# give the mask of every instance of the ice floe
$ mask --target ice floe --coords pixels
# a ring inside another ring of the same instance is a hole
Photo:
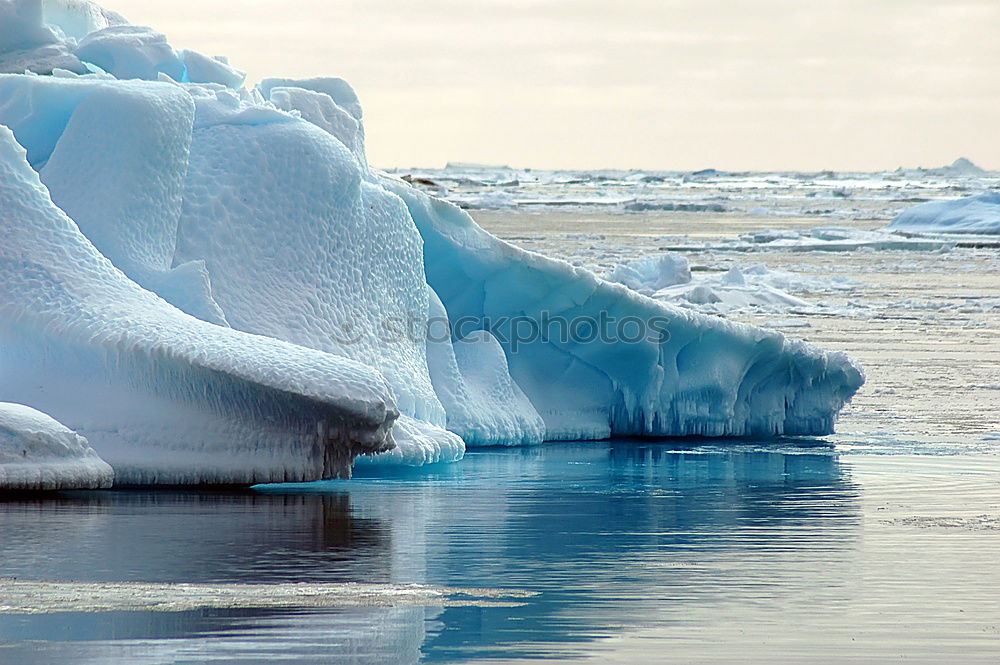
[[[45,490],[102,488],[111,486],[114,476],[111,466],[101,459],[84,438],[45,414],[24,405],[0,402],[0,490]]]

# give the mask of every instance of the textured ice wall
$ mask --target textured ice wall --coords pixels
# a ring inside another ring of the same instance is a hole
[[[862,371],[843,353],[831,353],[776,333],[687,311],[654,301],[617,284],[608,283],[581,269],[516,248],[484,232],[464,211],[449,203],[433,199],[401,182],[386,178],[386,183],[405,200],[423,237],[427,280],[440,297],[453,321],[462,317],[498,324],[511,374],[545,421],[547,439],[600,438],[616,435],[715,435],[822,434],[832,432],[837,412],[863,383]],[[613,328],[625,318],[657,323],[667,331],[667,340],[653,334],[630,343],[600,337],[587,341],[568,335],[564,340],[559,325],[546,337],[535,335],[522,341],[514,321],[539,323],[558,318],[573,326],[575,321],[598,325],[603,317]]]
[[[98,456],[85,439],[50,417],[24,405],[0,402],[0,489],[17,490],[88,489],[110,487],[114,477],[113,469]]]
[[[0,399],[26,404],[48,413],[86,437],[116,471],[117,482],[127,484],[242,483],[314,479],[348,473],[354,455],[388,450],[392,444],[388,433],[397,413],[388,387],[378,373],[360,363],[264,337],[250,335],[194,319],[132,282],[99,253],[65,214],[55,206],[10,130],[0,127],[0,204],[3,238],[0,248]]]
[[[1000,234],[1000,192],[986,192],[979,195],[954,200],[926,202],[910,208],[901,213],[888,226],[893,230],[948,233]]]
[[[430,375],[438,395],[446,410],[449,430],[458,433],[469,446],[504,445],[524,445],[542,442],[545,437],[545,425],[535,408],[510,376],[506,357],[498,341],[487,331],[475,331],[454,343],[449,332],[450,325],[445,308],[435,293],[429,289],[430,311],[427,352]]]
[[[0,75],[0,123],[11,128],[49,191],[54,203],[71,217],[99,251],[136,282],[193,315],[212,322],[225,323],[225,317],[213,299],[203,264],[195,262],[172,267],[195,108],[192,98],[180,88],[166,83]]]
[[[248,255],[265,254],[250,261],[262,269],[282,268],[277,279],[318,280],[319,287],[303,284],[281,286],[280,293],[292,293],[292,301],[281,302],[277,293],[254,296],[254,307],[237,306],[254,320],[233,325],[260,325],[259,311],[275,312],[276,320],[268,324],[265,333],[351,356],[380,368],[395,388],[403,412],[431,426],[401,418],[397,428],[397,449],[385,457],[405,462],[427,462],[458,458],[464,448],[456,438],[442,434],[434,428],[444,426],[470,445],[512,445],[542,441],[545,425],[510,376],[500,346],[488,334],[453,345],[449,337],[427,327],[432,319],[448,328],[447,314],[433,291],[415,292],[415,285],[424,285],[422,241],[402,200],[387,191],[366,166],[361,105],[351,87],[341,79],[266,79],[257,88],[279,106],[300,116],[330,135],[318,140],[316,130],[295,126],[286,131],[317,149],[338,143],[349,150],[355,161],[339,152],[337,158],[316,166],[287,138],[271,139],[293,151],[295,166],[281,164],[265,169],[268,181],[289,179],[310,190],[313,177],[298,177],[301,168],[314,173],[329,193],[311,197],[294,209],[295,217],[307,223],[285,235],[284,243],[305,249],[291,263],[275,266],[268,250],[253,243],[233,254],[234,239],[213,241],[252,217],[246,213],[219,226],[203,212],[193,215],[195,228],[210,230],[206,237],[197,239],[198,252],[183,253],[189,226],[182,224],[181,259],[215,255],[226,263],[208,262],[211,273],[239,274]],[[232,159],[217,147],[214,161],[201,165],[197,129],[191,160],[192,172],[241,173],[260,158],[244,155]],[[322,298],[328,309],[304,325],[306,334],[280,328],[280,323],[303,307],[293,299],[303,289]],[[259,173],[248,173],[239,180],[240,189],[262,190],[287,215],[281,192],[268,193]],[[335,179],[324,171],[332,160],[337,173],[348,173],[359,182],[332,190],[322,181]],[[211,197],[220,190],[191,175],[189,185]],[[281,225],[279,220],[257,219],[250,237]],[[331,213],[322,210],[342,198],[348,209]],[[362,200],[360,216],[351,206],[357,186]],[[221,292],[217,294],[228,314],[235,307]],[[361,277],[367,282],[345,290],[334,285],[353,284]],[[240,281],[233,296],[247,297]],[[326,256],[311,259],[310,252],[325,250]],[[314,266],[299,274],[296,266]],[[202,200],[189,194],[185,202]],[[415,403],[418,408],[408,412],[408,403]],[[347,332],[351,344],[341,342]]]
[[[193,132],[175,262],[204,261],[211,279],[213,295],[232,327],[355,359],[378,369],[390,384],[401,416],[396,426],[396,459],[413,463],[456,460],[465,452],[461,438],[446,430],[446,416],[428,374],[424,335],[428,305],[424,279],[421,240],[402,201],[379,185],[346,143],[316,125],[244,100],[228,114],[218,113],[219,99],[199,93],[196,99],[199,109]]]

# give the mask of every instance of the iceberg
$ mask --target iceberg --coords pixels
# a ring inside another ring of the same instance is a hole
[[[432,385],[427,364],[424,331],[428,314],[428,296],[423,273],[421,239],[402,201],[379,185],[364,163],[360,112],[353,92],[340,79],[301,82],[324,91],[325,106],[353,119],[354,125],[321,126],[265,105],[262,99],[234,100],[229,115],[211,115],[198,110],[190,144],[184,199],[178,223],[175,263],[205,265],[214,297],[232,327],[350,358],[377,369],[388,381],[401,414],[394,436],[397,448],[392,457],[415,463],[457,460],[464,452],[463,439],[446,429],[447,415]],[[315,98],[286,94],[290,91],[309,92],[283,80],[280,85],[259,89],[288,103]],[[199,88],[195,104],[215,106],[219,99]]]
[[[832,432],[837,412],[863,383],[863,372],[844,353],[826,351],[783,335],[670,306],[601,279],[586,270],[515,247],[487,233],[460,207],[431,197],[388,175],[381,180],[404,200],[424,240],[424,263],[428,282],[440,298],[460,338],[463,326],[490,331],[504,348],[511,376],[544,420],[547,440],[594,439],[632,435],[762,436],[780,434],[818,434]]]
[[[274,480],[311,479],[347,474],[356,454],[386,451],[393,445],[389,432],[397,412],[383,377],[365,365],[270,338],[251,335],[192,318],[127,278],[81,233],[79,227],[55,205],[10,130],[0,126],[0,208],[3,212],[3,243],[0,247],[0,392],[4,399],[25,404],[51,415],[85,437],[114,469],[118,484],[244,484]]]
[[[508,445],[621,435],[732,435],[821,434],[831,432],[838,412],[864,380],[852,360],[770,331],[720,320],[656,301],[584,270],[513,247],[484,231],[463,211],[367,165],[362,105],[348,83],[338,78],[267,78],[251,90],[227,60],[176,49],[159,33],[82,1],[0,0],[0,59],[15,53],[29,73],[0,74],[0,383],[0,397],[49,413],[85,438],[114,469],[116,484],[245,484],[346,476],[358,455],[374,455],[376,461],[420,464],[461,459],[467,445]],[[680,260],[632,266],[627,277],[659,289],[691,277]],[[51,67],[39,49],[57,49],[84,67]]]
[[[959,199],[942,201],[931,201],[914,206],[902,212],[889,224],[889,228],[898,231],[909,231],[930,233],[993,234],[1000,234],[1000,192],[991,191],[974,196]]]
[[[510,445],[527,445],[543,442],[546,432],[544,422],[530,401],[510,375],[506,355],[496,338],[486,330],[474,330],[454,344],[451,339],[451,324],[444,306],[434,292],[428,288],[430,302],[427,353],[429,371],[436,392],[446,411],[448,429],[458,434],[469,446]]]
[[[967,158],[963,157],[959,157],[949,165],[933,168],[926,169],[921,167],[914,169],[910,169],[899,167],[896,172],[900,174],[923,174],[941,177],[980,177],[988,175],[990,173]]]
[[[99,457],[84,438],[50,417],[34,409],[20,404],[0,403],[0,490],[37,490],[90,489],[110,487],[114,477],[112,467]]]

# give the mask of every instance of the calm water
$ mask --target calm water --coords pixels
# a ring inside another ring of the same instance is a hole
[[[232,493],[72,492],[44,499],[8,498],[0,502],[0,575],[35,580],[189,582],[200,583],[373,582],[515,589],[538,592],[512,606],[442,605],[327,609],[201,609],[197,611],[0,614],[0,663],[319,663],[452,662],[550,657],[601,662],[725,661],[812,662],[945,661],[959,653],[963,663],[1000,661],[1000,457],[844,454],[818,441],[698,446],[670,441],[657,443],[604,442],[474,451],[461,463],[413,469],[362,467],[354,480]]]

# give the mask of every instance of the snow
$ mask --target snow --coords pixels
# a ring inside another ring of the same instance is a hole
[[[898,215],[889,225],[890,229],[904,231],[947,233],[1000,234],[1000,192],[990,191],[979,195],[953,200],[926,202],[910,208]]]
[[[85,439],[45,414],[24,405],[0,402],[0,490],[35,490],[86,489],[110,487],[114,476],[112,468],[98,456]]]
[[[388,432],[397,414],[388,386],[375,370],[350,360],[204,322],[184,314],[127,278],[85,238],[75,223],[55,206],[10,130],[0,127],[0,209],[4,210],[0,268],[0,396],[46,412],[82,435],[115,470],[118,484],[246,483],[317,478],[348,474],[354,455],[386,450],[393,444]]]

